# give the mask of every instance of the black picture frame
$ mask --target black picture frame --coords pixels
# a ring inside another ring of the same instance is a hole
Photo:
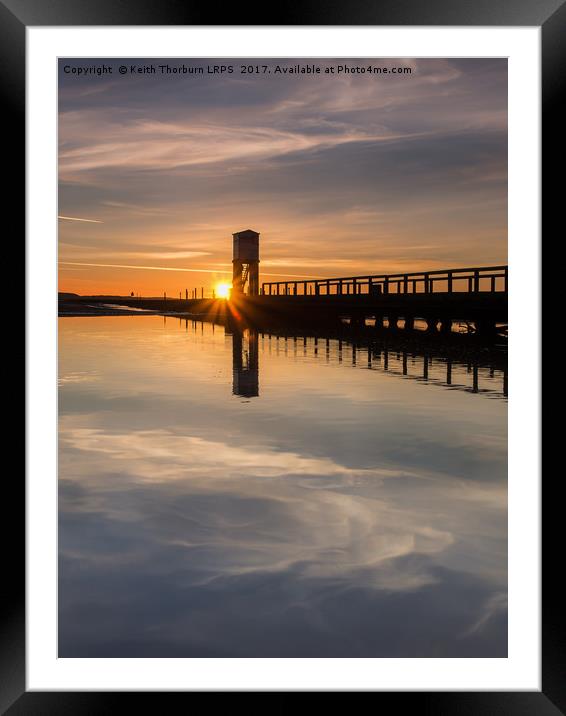
[[[4,218],[6,235],[19,238],[25,212],[25,108],[26,26],[182,25],[302,25],[541,26],[542,43],[543,178],[547,178],[544,217],[549,226],[564,202],[558,198],[564,142],[559,102],[566,75],[566,4],[565,0],[429,0],[355,1],[341,4],[314,0],[299,3],[286,0],[259,9],[239,3],[218,6],[179,0],[49,0],[0,0],[0,85],[5,141],[15,156],[10,166],[11,180],[4,186],[5,206],[11,209]],[[372,692],[377,707],[404,707],[416,714],[453,715],[484,714],[554,716],[566,712],[566,649],[563,637],[564,610],[559,567],[552,563],[553,546],[562,544],[561,504],[556,493],[560,480],[546,483],[543,496],[543,539],[542,690],[538,692]],[[25,543],[24,518],[14,526],[3,516],[4,548],[12,553],[14,565],[4,570],[0,641],[0,713],[19,714],[50,714],[115,713],[135,706],[131,699],[143,699],[143,706],[162,710],[173,707],[170,697],[188,698],[192,693],[167,693],[167,706],[160,701],[166,694],[155,692],[26,692],[25,675]],[[25,515],[25,482],[13,473],[4,482],[4,510]],[[22,289],[21,275],[13,274],[8,289],[11,295]],[[539,350],[539,336],[534,336],[533,350]]]

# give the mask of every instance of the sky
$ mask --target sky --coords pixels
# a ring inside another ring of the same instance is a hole
[[[505,59],[306,60],[256,59],[125,59],[114,60],[60,59],[59,75],[59,290],[84,294],[175,295],[203,287],[207,294],[217,282],[231,278],[232,233],[249,228],[260,232],[260,281],[375,274],[502,264],[507,262],[507,63]],[[326,68],[338,66],[408,68],[411,73],[325,73]],[[204,69],[203,74],[132,73],[130,68],[165,65]],[[319,65],[321,74],[289,74],[274,69]],[[210,74],[208,66],[233,65],[234,73]],[[260,73],[240,74],[241,64],[259,65]],[[104,66],[113,72],[83,74],[78,70]]]

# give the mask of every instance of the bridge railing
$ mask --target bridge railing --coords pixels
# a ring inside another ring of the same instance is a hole
[[[445,293],[466,292],[470,293],[487,292],[507,292],[508,282],[508,266],[491,266],[397,274],[360,276],[318,279],[314,280],[266,282],[262,283],[261,295],[281,295],[362,295],[434,293]]]

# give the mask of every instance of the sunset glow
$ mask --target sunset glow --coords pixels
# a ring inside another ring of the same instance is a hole
[[[151,58],[60,58],[58,104],[58,189],[57,450],[57,657],[61,659],[310,660],[340,662],[327,681],[332,690],[353,663],[343,683],[357,687],[360,660],[509,659],[508,576],[508,456],[508,294],[516,276],[507,256],[508,175],[507,58]],[[54,387],[42,322],[36,343],[41,377]],[[536,124],[525,123],[527,150]],[[537,73],[524,72],[526,89]]]
[[[478,255],[486,266],[507,262],[507,61],[503,59],[407,59],[394,62],[413,69],[410,75],[392,74],[372,79],[359,75],[300,77],[271,75],[250,80],[246,75],[214,76],[205,74],[191,80],[177,76],[143,75],[114,79],[59,72],[59,290],[83,294],[146,295],[211,294],[217,282],[231,274],[232,233],[251,226],[261,233],[260,281],[362,275],[476,265]],[[117,75],[122,60],[109,60]],[[266,65],[296,62],[264,59]],[[207,66],[211,60],[192,60],[191,64]],[[80,64],[81,60],[65,60],[66,65]]]
[[[215,287],[215,293],[216,297],[221,298],[229,298],[231,290],[231,285],[225,282],[219,282]]]

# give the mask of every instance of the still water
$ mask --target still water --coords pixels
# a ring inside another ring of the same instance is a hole
[[[507,403],[502,372],[434,359],[356,349],[346,342],[229,334],[222,326],[155,316],[61,317],[59,323],[59,657],[505,657],[507,653]]]

